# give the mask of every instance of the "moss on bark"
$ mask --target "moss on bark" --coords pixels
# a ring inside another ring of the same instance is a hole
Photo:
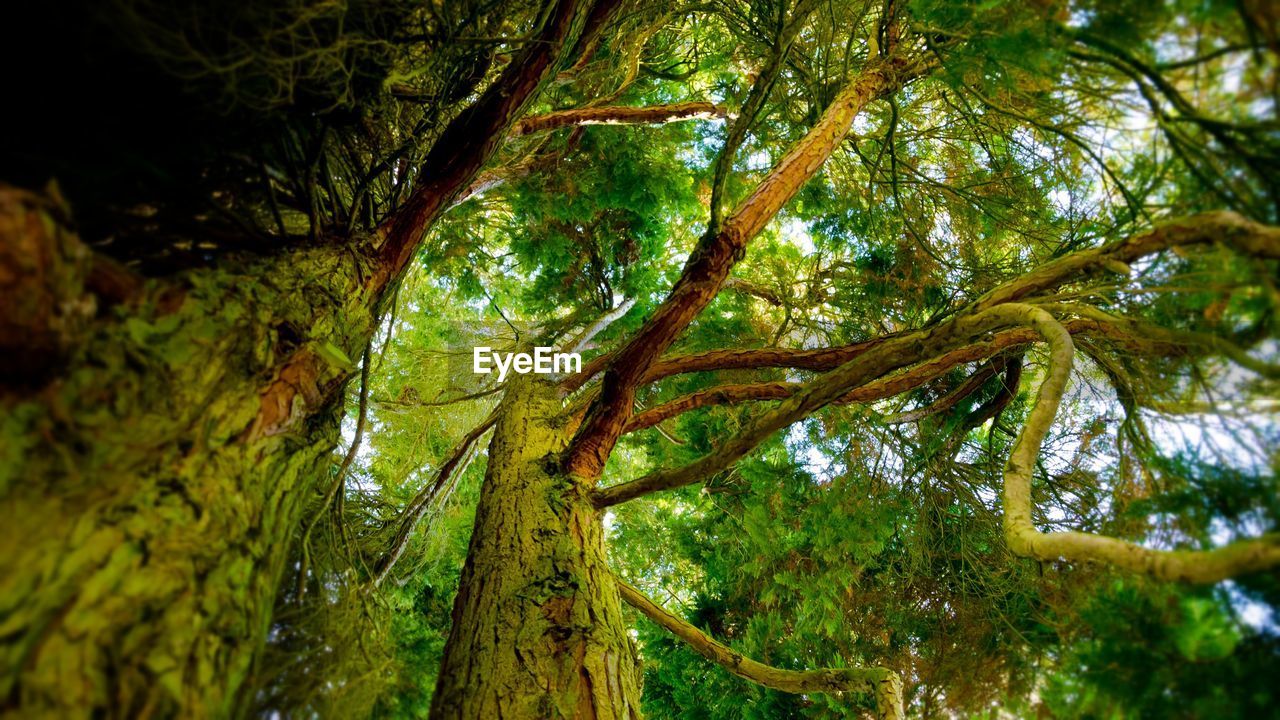
[[[315,249],[190,273],[172,281],[148,281],[131,300],[100,314],[67,359],[66,369],[38,393],[0,395],[0,698],[3,714],[30,717],[148,716],[223,717],[238,713],[239,696],[267,633],[274,598],[303,500],[327,465],[337,438],[336,398],[352,370],[349,364],[372,330],[372,315],[358,288],[361,274],[348,252]],[[309,360],[284,393],[277,386],[300,356]],[[283,399],[289,411],[283,420],[267,411]]]
[[[561,409],[555,385],[527,376],[511,381],[490,448],[488,468],[432,710],[433,718],[639,718],[640,684],[632,645],[623,622],[617,585],[605,562],[604,536],[599,513],[592,507],[587,489],[559,470],[557,456],[567,441],[567,429],[559,425]]]

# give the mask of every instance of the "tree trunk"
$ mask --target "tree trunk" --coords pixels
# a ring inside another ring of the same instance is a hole
[[[524,375],[510,382],[491,444],[488,468],[432,709],[432,718],[600,718],[639,718],[640,685],[634,650],[622,619],[618,588],[606,564],[600,514],[591,505],[587,490],[559,470],[558,455],[567,440],[555,385]]]
[[[41,359],[60,371],[22,386],[0,379],[0,714],[27,717],[225,717],[243,713],[241,692],[268,631],[273,602],[306,494],[326,471],[337,436],[336,400],[373,325],[352,254],[333,249],[302,250],[283,257],[191,272],[175,282],[140,282],[130,300],[94,313],[95,296],[69,280],[85,280],[90,254],[68,237],[41,202],[0,191],[0,243],[27,244],[61,272],[52,307],[88,307],[78,322],[59,323],[73,338],[40,344]],[[32,284],[56,274],[11,266],[36,253],[0,257],[0,280]],[[5,353],[30,351],[12,346],[16,331],[5,336]]]

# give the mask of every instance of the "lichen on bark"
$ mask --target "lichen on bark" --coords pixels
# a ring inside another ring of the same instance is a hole
[[[336,404],[351,370],[339,358],[356,354],[373,326],[371,314],[364,306],[351,253],[318,248],[187,272],[176,278],[143,282],[136,296],[99,312],[67,354],[65,371],[36,393],[3,393],[0,432],[0,705],[6,715],[75,717],[164,715],[220,717],[236,714],[243,686],[265,637],[278,584],[304,499],[326,467],[337,438]],[[288,392],[271,396],[282,370],[303,353],[316,358]],[[287,394],[288,420],[262,433],[264,407]]]
[[[634,651],[622,617],[618,588],[606,564],[602,524],[585,487],[558,469],[557,456],[568,440],[556,386],[530,375],[510,381],[489,451],[489,461],[467,560],[453,612],[453,624],[433,703],[432,718],[639,718],[640,691]]]

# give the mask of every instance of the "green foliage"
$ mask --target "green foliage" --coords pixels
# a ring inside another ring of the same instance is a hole
[[[1053,663],[1067,672],[1052,673],[1041,694],[1047,707],[1058,716],[1098,718],[1133,718],[1274,717],[1277,699],[1274,685],[1265,669],[1276,662],[1280,648],[1274,633],[1260,633],[1241,626],[1224,592],[1198,592],[1146,586],[1118,580],[1100,589],[1094,597],[1084,599],[1072,636]]]

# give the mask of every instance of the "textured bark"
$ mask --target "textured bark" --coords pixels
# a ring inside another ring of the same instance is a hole
[[[217,268],[190,272],[176,282],[130,288],[112,273],[98,272],[89,252],[51,231],[36,257],[24,252],[0,255],[0,284],[19,283],[33,301],[20,330],[0,328],[0,346],[22,346],[21,334],[46,327],[35,357],[48,358],[56,373],[24,372],[23,388],[0,388],[0,702],[4,714],[43,717],[138,716],[227,717],[242,711],[240,694],[263,642],[290,539],[300,520],[302,500],[326,467],[337,436],[335,402],[373,328],[373,315],[411,259],[429,226],[475,176],[544,81],[589,14],[601,22],[618,6],[616,0],[559,0],[532,41],[495,85],[451,123],[431,151],[413,195],[377,235],[378,250],[367,258],[353,246],[309,249],[274,258],[240,262],[225,258]],[[30,230],[59,226],[60,218],[27,202],[0,202],[0,233],[23,242],[43,237]],[[95,296],[130,295],[128,303],[94,317]],[[31,258],[42,272],[35,282],[23,282]]]
[[[69,299],[81,298],[90,266],[89,253],[50,216],[64,210],[56,200],[4,187],[0,192],[0,273],[0,297],[4,297],[0,321],[0,377],[15,391],[21,385],[28,393],[39,388],[65,364],[67,354],[95,312],[95,302],[65,302]]]
[[[632,647],[623,622],[617,585],[606,565],[601,518],[590,502],[586,488],[559,470],[556,457],[568,437],[560,421],[560,406],[555,385],[527,375],[510,380],[490,447],[488,467],[432,709],[432,718],[606,718],[639,718],[639,678]]]
[[[722,218],[722,201],[729,174],[739,150],[769,97],[784,66],[794,40],[820,3],[813,0],[800,0],[792,10],[790,18],[779,29],[771,51],[752,86],[736,120],[729,129],[714,166],[710,203],[710,228],[719,228]]]
[[[233,716],[264,639],[291,535],[298,526],[302,500],[328,464],[337,436],[335,401],[353,369],[345,358],[356,356],[372,329],[372,317],[359,298],[358,271],[348,252],[314,250],[230,269],[193,272],[172,283],[150,282],[131,300],[85,326],[75,344],[66,348],[65,370],[36,394],[5,394],[0,402],[0,713],[15,717]],[[83,288],[63,287],[66,302],[93,302]],[[33,204],[19,211],[41,214]]]

